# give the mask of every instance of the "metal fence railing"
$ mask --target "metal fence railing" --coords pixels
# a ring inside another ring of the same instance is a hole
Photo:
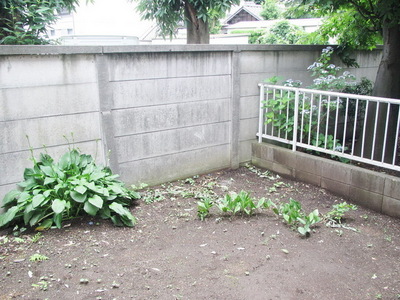
[[[257,135],[260,143],[263,138],[291,145],[294,152],[299,147],[307,150],[326,154],[337,157],[341,160],[350,160],[369,164],[394,170],[400,171],[399,151],[399,139],[400,117],[399,111],[400,100],[384,98],[323,91],[272,85],[260,84],[260,98],[259,127]]]

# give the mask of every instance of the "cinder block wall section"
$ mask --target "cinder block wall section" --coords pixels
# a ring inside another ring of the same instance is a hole
[[[236,168],[240,163],[251,160],[251,142],[255,140],[259,107],[258,98],[258,83],[273,75],[302,80],[310,84],[310,75],[305,69],[320,56],[322,46],[210,45],[156,46],[78,47],[74,46],[0,46],[0,169],[2,173],[0,180],[0,199],[22,179],[23,168],[31,166],[29,148],[32,147],[35,157],[45,150],[57,158],[68,149],[68,140],[84,152],[96,156],[99,163],[106,163],[129,184],[143,182],[154,184],[229,167]],[[380,51],[358,53],[362,61],[360,71],[363,75],[371,78],[376,71],[379,61]],[[30,147],[25,137],[29,135]]]
[[[97,160],[104,164],[102,145],[98,145],[96,141],[101,139],[102,134],[99,119],[99,97],[97,83],[96,57],[92,54],[81,53],[76,55],[57,54],[53,55],[0,55],[0,168],[2,176],[0,176],[0,199],[11,189],[15,188],[15,183],[21,181],[23,172],[25,167],[32,167],[29,148],[31,147],[36,158],[42,152],[46,151],[51,155],[58,157],[64,153],[68,147],[68,141],[85,152],[98,153]]]
[[[400,178],[337,162],[310,155],[305,153],[297,152],[270,144],[253,142],[252,147],[252,163],[257,166],[269,169],[282,175],[289,177],[321,187],[352,201],[357,204],[388,215],[400,218]]]

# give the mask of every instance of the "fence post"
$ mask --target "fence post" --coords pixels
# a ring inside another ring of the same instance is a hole
[[[299,101],[299,89],[296,89],[295,92],[295,102],[294,113],[294,117],[293,136],[293,144],[292,151],[296,151],[297,138],[298,122]]]
[[[263,119],[263,109],[264,95],[265,97],[264,90],[264,86],[263,84],[259,84],[260,90],[260,102],[259,119],[258,136],[258,142],[261,143],[262,141],[262,135]]]

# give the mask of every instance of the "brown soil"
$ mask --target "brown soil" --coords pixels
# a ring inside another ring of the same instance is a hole
[[[228,170],[202,176],[193,180],[181,181],[157,187],[144,193],[144,197],[132,211],[139,221],[135,228],[114,228],[111,222],[86,218],[75,220],[61,230],[53,229],[43,233],[38,242],[32,242],[35,232],[23,235],[20,241],[2,231],[0,235],[0,266],[2,275],[0,281],[0,299],[297,299],[400,299],[400,220],[386,216],[361,208],[347,213],[346,225],[357,230],[327,227],[322,222],[308,238],[302,238],[270,211],[262,211],[250,217],[221,215],[214,207],[210,217],[201,222],[197,217],[197,199],[188,196],[195,193],[213,190],[222,197],[228,191],[250,190],[254,198],[266,197],[276,201],[287,201],[291,197],[301,202],[306,213],[318,207],[320,213],[326,213],[333,205],[344,200],[319,188],[273,176],[260,177],[260,170],[243,167],[235,171]],[[47,256],[48,260],[38,262],[29,260],[35,252]]]

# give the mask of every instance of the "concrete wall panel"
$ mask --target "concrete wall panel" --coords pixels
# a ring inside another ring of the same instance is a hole
[[[275,52],[255,51],[250,51],[246,52],[242,52],[240,63],[241,74],[262,73],[277,73],[278,69],[277,60],[275,59],[277,54]]]
[[[85,84],[81,84],[54,86],[23,87],[19,88],[0,89],[0,121],[15,120],[30,118],[36,118],[67,114],[98,111],[99,109],[99,104],[97,87],[97,83],[89,83]]]
[[[197,77],[157,79],[134,81],[127,81],[115,82],[111,84],[112,91],[114,102],[114,109],[158,105],[172,103],[200,101],[206,100],[228,98],[230,97],[230,77],[225,74],[220,76]]]
[[[202,52],[186,53],[174,53],[168,54],[164,53],[160,53],[120,54],[114,54],[109,57],[110,64],[109,65],[110,81],[137,80],[161,78],[187,77],[196,76],[210,76],[230,74],[231,67],[230,56],[225,53]]]
[[[3,122],[2,126],[4,130],[0,130],[0,139],[2,142],[0,145],[0,153],[5,153],[18,151],[22,151],[29,148],[28,142],[26,136],[29,136],[30,145],[34,148],[42,148],[44,145],[50,147],[66,143],[64,136],[69,138],[71,133],[73,133],[75,142],[80,142],[101,139],[101,133],[98,113],[86,113],[84,114],[79,114],[58,116],[45,118],[19,120]]]
[[[250,119],[244,119],[240,120],[239,140],[241,141],[248,140],[254,140],[256,139],[256,135],[258,128],[258,120],[257,118],[254,118]]]
[[[193,103],[187,103],[166,105],[120,110],[114,111],[115,129],[115,136],[121,136],[175,128],[220,122],[224,122],[229,120],[229,99],[219,99],[221,100],[204,101]]]
[[[258,120],[260,104],[259,103],[259,96],[251,96],[249,97],[241,97],[240,100],[240,118],[242,119],[257,118]]]
[[[0,88],[11,87],[44,86],[66,84],[96,82],[97,76],[94,56],[90,55],[51,55],[47,56],[27,55],[19,56],[0,56]]]
[[[151,184],[156,184],[173,180],[184,178],[198,174],[202,174],[210,172],[214,170],[226,168],[230,166],[229,156],[225,154],[229,153],[229,145],[219,145],[221,146],[209,147],[192,151],[178,153],[125,163],[120,166],[120,171],[121,179],[128,183],[137,183],[139,182]]]
[[[259,96],[259,89],[258,84],[264,82],[264,80],[273,76],[277,75],[277,73],[269,73],[265,72],[265,73],[243,74],[241,74],[240,79],[240,96],[243,97],[255,97]]]
[[[240,141],[239,144],[239,158],[241,163],[246,163],[251,161],[252,152],[251,149],[251,145],[254,140],[249,140],[247,141]]]
[[[117,144],[118,160],[121,164],[126,162],[154,157],[162,155],[171,154],[220,145],[229,145],[229,122],[218,123],[174,129],[121,137],[117,139]]]

